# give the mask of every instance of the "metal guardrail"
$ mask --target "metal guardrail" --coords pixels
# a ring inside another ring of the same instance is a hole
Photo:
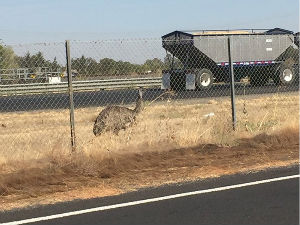
[[[73,81],[73,87],[74,91],[94,91],[108,89],[115,89],[134,88],[138,88],[157,87],[161,85],[162,78],[159,77],[155,78],[137,78],[119,79],[101,80],[79,81]],[[27,95],[31,94],[54,93],[62,93],[67,92],[68,88],[67,82],[62,82],[55,84],[44,83],[26,84],[0,85],[0,95],[4,96],[9,95]]]

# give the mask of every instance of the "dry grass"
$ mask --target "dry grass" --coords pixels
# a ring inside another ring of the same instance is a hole
[[[185,147],[190,147],[206,143],[224,146],[234,146],[238,138],[251,137],[263,132],[269,133],[288,126],[298,126],[299,116],[299,95],[274,95],[247,99],[238,99],[237,104],[238,125],[237,132],[233,132],[231,128],[231,121],[230,102],[228,98],[211,100],[201,103],[191,102],[187,104],[183,102],[166,102],[150,106],[138,117],[137,124],[116,136],[108,133],[96,138],[93,136],[92,129],[94,120],[102,108],[89,108],[76,110],[75,114],[78,149],[88,155],[101,154],[105,156],[114,152],[121,152],[152,151],[153,149],[166,150]],[[52,157],[68,155],[70,148],[68,110],[48,111],[38,112],[8,113],[0,113],[0,166],[8,170],[22,169],[22,162],[31,161],[37,161],[46,157]],[[213,112],[214,116],[204,116]],[[17,165],[12,161],[18,161]]]
[[[118,136],[108,134],[95,138],[92,132],[93,122],[101,108],[78,109],[75,114],[78,149],[78,154],[69,155],[69,119],[67,110],[17,113],[0,113],[0,199],[6,206],[19,200],[48,195],[54,193],[78,190],[83,187],[90,189],[96,187],[103,193],[118,193],[140,187],[200,178],[266,167],[298,162],[299,134],[299,96],[295,94],[290,96],[279,95],[245,98],[239,98],[237,102],[238,119],[237,132],[232,132],[231,125],[230,100],[222,99],[206,100],[202,103],[190,101],[189,105],[184,102],[167,102],[151,105],[138,118],[136,125],[125,131],[121,131]],[[103,195],[99,193],[88,197]],[[214,116],[205,116],[213,112]]]

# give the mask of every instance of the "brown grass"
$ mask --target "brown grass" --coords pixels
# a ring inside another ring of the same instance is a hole
[[[205,100],[204,102],[192,101],[188,104],[184,102],[166,102],[148,107],[139,117],[136,125],[116,136],[109,133],[95,139],[92,130],[94,120],[102,108],[93,108],[77,109],[75,113],[77,142],[79,151],[83,151],[89,155],[101,153],[105,155],[115,152],[145,151],[159,148],[163,150],[194,146],[200,143],[216,144],[222,146],[230,146],[235,145],[238,138],[251,137],[263,132],[269,133],[288,126],[298,126],[299,107],[299,96],[295,94],[286,96],[282,95],[266,96],[247,99],[238,98],[237,105],[238,125],[237,132],[233,132],[231,128],[231,121],[230,102],[228,98],[224,99]],[[14,170],[12,161],[35,161],[55,154],[64,155],[70,154],[70,131],[68,110],[50,110],[44,111],[13,113],[0,113],[0,165],[6,165],[8,170]],[[214,117],[204,117],[213,111]],[[17,170],[23,165],[18,163]],[[246,108],[246,115],[242,112]]]
[[[230,100],[224,99],[205,100],[201,103],[192,100],[189,104],[181,102],[166,102],[149,106],[139,117],[136,125],[116,136],[108,133],[95,139],[92,133],[93,121],[102,108],[77,109],[75,115],[78,150],[76,154],[70,155],[68,117],[68,110],[23,113],[0,113],[0,143],[2,143],[0,151],[0,198],[4,209],[18,202],[19,206],[23,204],[30,198],[36,199],[35,203],[39,202],[43,196],[52,196],[60,192],[68,193],[85,188],[87,192],[80,191],[72,197],[89,197],[114,194],[141,187],[202,178],[279,165],[284,165],[298,162],[299,130],[298,95],[285,96],[281,95],[273,95],[254,98],[237,99],[238,121],[237,131],[233,132],[231,128]],[[212,112],[214,116],[204,116]],[[96,194],[95,187],[99,190]],[[90,192],[94,194],[83,194]]]

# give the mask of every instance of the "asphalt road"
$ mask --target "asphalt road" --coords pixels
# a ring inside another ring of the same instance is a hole
[[[79,224],[121,224],[125,225],[144,224],[188,224],[286,224],[290,225],[299,224],[299,177],[265,183],[256,183],[250,186],[246,186],[224,190],[218,190],[211,192],[179,197],[135,205],[126,205],[122,207],[109,209],[70,216],[41,221],[29,224],[66,224],[70,225]],[[240,174],[218,178],[201,180],[196,182],[165,186],[153,189],[146,189],[118,196],[85,200],[79,200],[71,202],[12,211],[0,213],[0,222],[18,221],[30,218],[34,218],[85,209],[89,209],[102,206],[109,206],[113,204],[126,203],[144,199],[151,199],[163,196],[168,196],[180,193],[184,193],[221,187],[225,187],[231,185],[282,177],[299,174],[299,166],[275,169],[256,173]]]
[[[46,109],[63,109],[69,107],[69,98],[67,93],[62,93],[56,94],[50,93],[48,94],[43,94],[19,96],[0,96],[0,111],[4,112],[21,111],[41,110]],[[111,104],[128,104],[134,102],[138,95],[137,90],[128,89],[124,90],[108,90],[89,92],[74,92],[74,102],[75,108],[89,107],[96,106],[101,106]],[[192,91],[185,91],[177,92],[175,96],[170,96],[170,98],[178,100],[183,99],[194,99],[214,97],[230,96],[230,89],[229,85],[214,85],[210,90]],[[261,87],[251,87],[250,85],[244,86],[245,85],[236,84],[235,86],[237,98],[244,95],[255,95],[280,92],[285,93],[294,92],[299,90],[299,85],[288,86],[284,87],[278,87],[272,84]],[[144,101],[151,101],[163,93],[163,91],[159,89],[146,89],[144,95]]]

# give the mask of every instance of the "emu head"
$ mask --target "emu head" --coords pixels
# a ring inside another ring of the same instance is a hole
[[[95,136],[99,136],[101,133],[101,132],[98,126],[95,124],[93,128],[93,132]]]

